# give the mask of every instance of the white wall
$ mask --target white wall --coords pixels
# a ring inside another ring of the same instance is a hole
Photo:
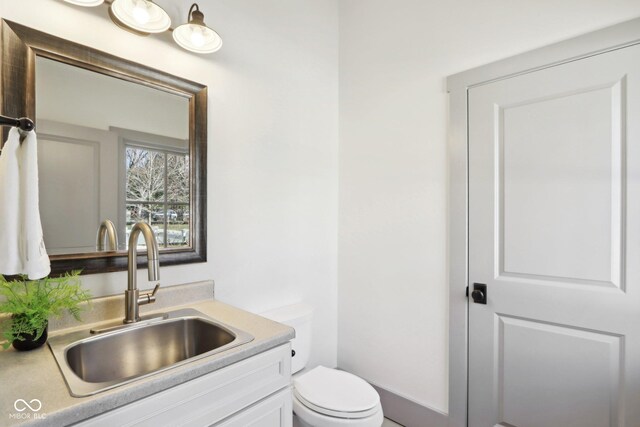
[[[336,366],[336,347],[338,84],[338,0],[278,0],[274,1],[224,0],[200,3],[206,22],[221,34],[225,44],[220,52],[200,57],[175,46],[168,36],[137,37],[118,28],[109,20],[106,8],[84,9],[56,0],[0,0],[0,16],[7,19],[205,84],[209,87],[208,192],[208,263],[161,268],[163,286],[215,278],[217,298],[244,308],[258,311],[303,300],[317,307],[316,318],[314,363]],[[126,288],[126,272],[88,276],[82,281],[96,295],[120,293]],[[158,0],[170,13],[176,22],[185,20],[191,0]],[[144,288],[147,281],[145,271],[139,271],[139,285]]]
[[[36,120],[43,119],[97,129],[107,130],[111,127],[115,127],[185,140],[189,139],[189,102],[187,98],[177,95],[66,64],[38,56],[36,60]]]
[[[638,0],[609,1],[589,0],[542,1],[538,0],[439,1],[409,0],[340,0],[340,100],[339,233],[339,366],[362,376],[380,386],[431,408],[446,412],[448,379],[447,354],[448,315],[447,256],[447,168],[446,145],[447,106],[445,77],[454,73],[639,16]]]

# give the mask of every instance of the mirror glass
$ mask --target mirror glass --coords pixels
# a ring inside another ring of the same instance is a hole
[[[134,223],[140,221],[148,222],[154,230],[161,250],[183,249],[192,247],[191,216],[192,212],[189,141],[189,98],[43,57],[36,56],[35,79],[36,115],[40,188],[40,205],[45,243],[49,255],[86,254],[102,251],[126,250],[129,231]],[[110,220],[116,228],[118,247],[101,246],[97,239],[99,227],[106,220]],[[137,244],[144,246],[142,238]]]

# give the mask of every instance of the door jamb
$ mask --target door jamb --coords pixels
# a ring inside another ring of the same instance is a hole
[[[450,115],[448,137],[449,191],[449,317],[449,427],[468,427],[468,299],[465,294],[469,281],[468,270],[468,91],[473,87],[481,85],[619,49],[640,43],[640,17],[632,20],[512,57],[447,77]]]

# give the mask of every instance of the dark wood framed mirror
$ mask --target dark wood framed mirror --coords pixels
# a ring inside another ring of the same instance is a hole
[[[71,270],[81,270],[85,274],[126,270],[128,231],[137,220],[151,223],[159,237],[161,266],[206,261],[206,239],[207,87],[200,84],[2,19],[2,33],[0,114],[12,117],[29,117],[35,121],[38,141],[41,211],[45,241],[51,260],[51,276]],[[97,244],[96,237],[100,223],[108,218],[116,224],[121,245],[105,249]],[[72,96],[54,96],[65,83],[95,104],[90,107]],[[81,123],[66,123],[64,118],[54,117],[63,107],[71,106],[71,116],[84,116]],[[111,84],[122,85],[122,99],[119,94],[111,102],[97,97],[99,93],[112,95]],[[151,178],[158,182],[147,192],[134,191],[144,173],[147,177],[144,186],[152,186]],[[103,110],[117,111],[128,120],[114,118],[113,123],[105,121]],[[61,159],[87,166],[76,170],[62,163]],[[66,171],[67,182],[55,175],[57,171]],[[43,77],[50,78],[49,89],[44,89]],[[104,123],[92,124],[92,113]],[[75,190],[68,187],[76,183],[86,185]],[[3,141],[7,139],[8,128],[3,128]],[[148,107],[137,103],[148,98]],[[58,212],[61,218],[53,218],[51,212]],[[105,194],[113,194],[113,200],[105,199]],[[124,111],[127,107],[136,109],[133,113]],[[98,187],[87,186],[93,179]],[[170,127],[171,120],[178,120],[177,125]],[[109,138],[115,146],[104,145]],[[50,104],[51,99],[57,99],[60,104]],[[70,231],[60,233],[66,226]],[[181,178],[182,185],[174,185]],[[88,199],[87,205],[78,205]]]

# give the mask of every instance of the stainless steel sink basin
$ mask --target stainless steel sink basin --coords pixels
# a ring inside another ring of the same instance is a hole
[[[110,332],[91,336],[88,331],[76,332],[49,338],[49,345],[64,376],[72,395],[77,396],[91,395],[188,362],[215,354],[251,341],[253,337],[244,332],[215,321],[195,310],[187,309],[168,313],[164,318],[127,326]]]

